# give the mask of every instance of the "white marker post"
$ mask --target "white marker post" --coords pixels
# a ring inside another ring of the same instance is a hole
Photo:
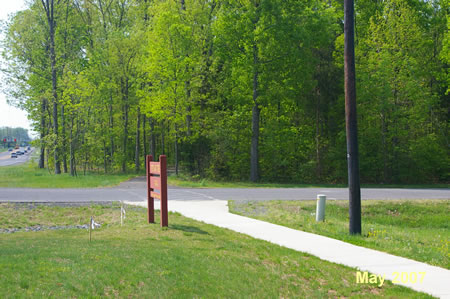
[[[121,208],[120,212],[121,220],[121,226],[123,226],[123,202],[121,202]]]
[[[316,216],[316,222],[323,221],[324,221],[325,217],[325,211],[326,199],[326,195],[320,194],[318,194],[317,197]]]
[[[126,213],[125,209],[123,205],[123,202],[121,202],[121,227],[123,224],[123,219],[127,218],[126,217]]]
[[[89,224],[89,242],[91,242],[91,237],[93,225],[93,217],[91,216]]]

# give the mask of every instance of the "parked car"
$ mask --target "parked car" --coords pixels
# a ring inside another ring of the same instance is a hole
[[[21,151],[17,151],[16,154],[18,155],[22,155],[25,154]]]
[[[10,152],[14,150],[11,148],[9,148],[8,151],[10,151]]]
[[[16,153],[11,153],[11,158],[17,158],[18,157]]]

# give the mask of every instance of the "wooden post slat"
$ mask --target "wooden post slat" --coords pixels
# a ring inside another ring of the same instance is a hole
[[[155,198],[157,199],[161,199],[161,194],[156,192],[151,191],[151,196],[154,200]]]
[[[167,227],[168,225],[168,205],[167,200],[168,202],[167,179],[167,159],[165,155],[161,155],[160,158],[160,168],[161,174],[160,172],[161,184],[161,216],[161,227]]]
[[[159,177],[151,176],[150,179],[150,185],[153,190],[161,190],[161,177]]]
[[[155,175],[153,174],[160,175],[161,173],[161,163],[159,162],[150,162],[150,174]]]
[[[148,209],[148,222],[150,223],[154,223],[154,200],[152,196],[151,198],[151,180],[150,167],[152,159],[152,155],[147,155],[146,164],[147,183]]]

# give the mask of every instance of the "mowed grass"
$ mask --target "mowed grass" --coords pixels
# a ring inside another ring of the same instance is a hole
[[[169,228],[160,229],[159,224],[147,224],[144,208],[128,207],[124,227],[120,226],[119,206],[57,207],[26,205],[1,204],[0,228],[5,226],[6,218],[24,214],[17,222],[8,221],[8,227],[51,223],[57,225],[86,224],[91,216],[103,224],[101,228],[92,232],[92,243],[88,241],[88,230],[69,230],[30,232],[22,232],[11,234],[0,234],[0,297],[30,297],[34,298],[55,297],[65,298],[76,297],[129,297],[152,298],[189,298],[196,297],[211,298],[232,297],[273,298],[277,297],[304,298],[364,297],[427,298],[431,296],[386,282],[382,287],[371,284],[357,284],[354,269],[320,260],[314,257],[227,230],[195,221],[176,214],[169,214]]]
[[[445,268],[450,269],[450,255],[449,251],[450,235],[450,200],[392,200],[386,201],[366,200],[362,201],[362,236],[350,236],[348,230],[348,201],[335,201],[327,200],[326,205],[326,211],[325,222],[315,222],[316,201],[275,201],[243,202],[231,201],[229,204],[231,212],[300,230],[330,237],[354,244],[409,258]]]
[[[322,188],[348,188],[347,184],[306,183],[287,183],[265,182],[260,182],[256,183],[247,181],[215,181],[198,177],[200,176],[189,176],[181,174],[179,176],[171,175],[168,178],[168,183],[173,186],[193,188],[315,188],[313,187]],[[411,188],[415,189],[420,188],[449,188],[450,184],[418,184],[414,185],[394,184],[362,184],[362,187],[367,188]]]
[[[0,187],[17,188],[21,188],[25,187],[30,188],[88,188],[114,186],[120,183],[136,176],[135,174],[114,174],[88,173],[84,176],[82,172],[73,177],[66,173],[56,175],[46,169],[39,169],[36,164],[37,163],[29,162],[21,165],[0,167]]]

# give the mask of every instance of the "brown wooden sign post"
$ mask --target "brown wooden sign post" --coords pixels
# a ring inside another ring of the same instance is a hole
[[[147,155],[146,164],[147,183],[148,191],[148,223],[154,223],[154,200],[155,198],[160,200],[161,204],[160,210],[161,214],[161,227],[168,227],[168,207],[167,202],[168,198],[167,194],[167,162],[165,154],[160,156],[159,162],[153,162],[153,158],[151,155]]]

